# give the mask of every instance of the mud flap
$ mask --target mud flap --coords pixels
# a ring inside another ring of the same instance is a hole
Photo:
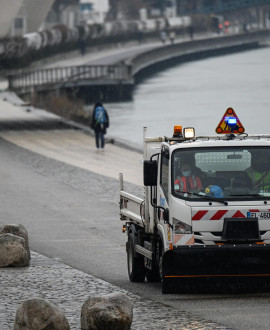
[[[178,247],[163,254],[162,269],[163,275],[162,293],[168,293],[201,292],[233,292],[241,290],[247,292],[266,290],[270,291],[270,245],[243,244],[239,245],[201,246],[186,246]]]

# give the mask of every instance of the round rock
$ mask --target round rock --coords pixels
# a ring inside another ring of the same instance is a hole
[[[42,330],[46,329],[55,330],[70,330],[69,324],[65,316],[61,310],[56,306],[42,299],[35,298],[24,301],[18,309],[17,308],[14,324],[14,330]]]
[[[24,238],[11,234],[4,234],[0,235],[0,267],[24,267],[29,266],[30,261],[30,257],[29,252],[25,247],[25,242]]]
[[[82,307],[81,314],[81,330],[129,330],[131,327],[133,315],[133,308],[129,298],[123,294],[119,293],[115,293],[111,294],[97,297],[91,297],[85,301]]]
[[[0,227],[0,235],[9,233],[10,234],[11,234],[24,238],[25,242],[25,247],[29,254],[29,258],[30,260],[30,255],[29,242],[28,233],[26,229],[23,225],[19,224],[20,225],[14,224],[9,224],[1,226]]]

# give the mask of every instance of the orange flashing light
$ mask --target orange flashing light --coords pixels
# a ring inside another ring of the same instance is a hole
[[[182,126],[180,125],[175,125],[174,128],[174,136],[177,136],[182,135]]]
[[[122,232],[125,233],[127,228],[125,227],[127,226],[123,225]]]
[[[173,245],[174,244],[170,243],[170,250],[173,250]]]

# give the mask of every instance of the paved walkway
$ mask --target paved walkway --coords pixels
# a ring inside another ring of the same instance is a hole
[[[96,64],[104,64],[106,65],[115,63],[124,60],[128,58],[158,47],[163,47],[161,41],[157,39],[148,40],[140,44],[136,41],[125,43],[120,43],[112,44],[108,46],[101,46],[92,48],[88,47],[86,54],[82,56],[78,51],[74,51],[59,55],[33,63],[32,67],[42,67],[46,68],[53,67],[60,67],[77,65]],[[189,41],[190,39],[188,35],[177,38],[176,37],[175,44],[178,43]],[[204,34],[200,35],[196,35],[196,39],[201,39],[213,36],[213,34]],[[170,45],[169,40],[164,46]]]
[[[91,134],[91,130],[78,124],[72,123],[73,127],[65,127],[70,129],[50,130],[44,130],[38,134],[33,130],[25,130],[24,128],[30,121],[34,125],[38,122],[46,121],[48,125],[57,121],[62,122],[61,118],[45,111],[22,105],[24,103],[12,93],[2,92],[0,95],[0,129],[2,121],[7,127],[7,121],[12,129],[0,131],[0,136],[13,143],[19,146],[53,159],[61,161],[111,178],[118,179],[119,173],[124,171],[125,175],[124,180],[138,185],[142,185],[142,153],[121,148],[111,143],[106,143],[104,152],[96,151],[94,138]],[[99,165],[106,162],[106,167]],[[75,129],[82,126],[83,130]],[[68,124],[70,122],[64,121]]]

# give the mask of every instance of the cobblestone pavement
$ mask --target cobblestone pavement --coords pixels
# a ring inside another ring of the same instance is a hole
[[[0,271],[1,293],[0,310],[0,330],[6,330],[13,329],[16,310],[24,300],[31,298],[42,298],[56,305],[63,311],[69,322],[71,329],[80,329],[80,318],[81,308],[85,300],[91,296],[108,294],[114,292],[119,292],[125,294],[131,299],[134,310],[132,329],[214,329],[227,329],[227,328],[191,315],[185,312],[165,305],[141,298],[125,290],[63,264],[60,260],[48,258],[35,252],[31,252],[31,263],[29,267],[23,268],[2,268]]]

